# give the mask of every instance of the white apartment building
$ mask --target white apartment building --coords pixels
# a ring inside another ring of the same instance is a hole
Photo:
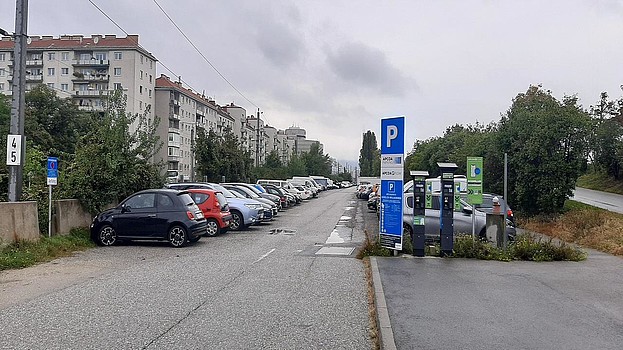
[[[222,136],[226,129],[234,129],[234,118],[226,112],[212,100],[189,89],[183,87],[181,82],[171,81],[168,76],[162,75],[156,79],[155,93],[156,99],[155,114],[160,120],[157,132],[161,140],[165,141],[165,145],[156,157],[158,161],[162,160],[166,163],[167,177],[170,181],[195,181],[195,169],[194,146],[198,127],[206,131],[212,131]]]
[[[148,107],[153,106],[155,97],[154,91],[157,60],[154,56],[139,45],[139,35],[131,35],[119,38],[114,35],[94,35],[87,37],[80,35],[64,35],[57,38],[50,36],[30,36],[27,40],[26,67],[26,91],[38,84],[45,84],[56,91],[60,97],[71,97],[81,110],[103,111],[106,97],[112,89],[122,89],[127,97],[127,112],[134,114],[145,112]],[[12,38],[5,36],[0,41],[0,93],[12,95],[13,57],[14,43]],[[151,120],[153,116],[153,108],[149,108],[147,116]]]
[[[308,153],[310,151],[313,144],[318,143],[321,151],[323,150],[323,145],[319,141],[306,139],[306,130],[296,126],[292,126],[284,131],[284,132],[288,139],[292,140],[294,143],[294,148],[293,148],[297,155],[304,153]]]

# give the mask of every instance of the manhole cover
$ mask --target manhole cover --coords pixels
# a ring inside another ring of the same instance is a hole
[[[314,254],[319,255],[351,255],[355,248],[353,247],[323,247]]]
[[[296,232],[297,231],[293,229],[281,228],[274,228],[276,229],[271,229],[269,232],[270,235],[275,234],[290,235],[294,235]]]

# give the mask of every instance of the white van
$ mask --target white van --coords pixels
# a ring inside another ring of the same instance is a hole
[[[288,182],[285,180],[262,179],[261,179],[258,179],[256,183],[260,185],[270,184],[282,188],[287,188]]]

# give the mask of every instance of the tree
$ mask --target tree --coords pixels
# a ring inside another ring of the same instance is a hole
[[[360,151],[359,161],[360,175],[363,176],[380,176],[380,152],[377,146],[377,141],[374,132],[368,130],[363,136],[362,147]]]
[[[328,176],[331,172],[331,161],[329,155],[324,155],[322,150],[321,150],[318,142],[316,142],[311,145],[309,152],[304,152],[301,156],[301,158],[305,164],[307,174],[323,176]]]
[[[287,167],[287,171],[290,176],[306,176],[308,175],[306,166],[302,158],[293,151],[289,162]]]
[[[584,163],[587,146],[587,136],[590,130],[590,119],[587,113],[580,108],[575,97],[564,97],[562,101],[555,100],[550,91],[543,91],[540,87],[532,86],[525,93],[519,94],[513,101],[512,106],[500,122],[494,147],[495,157],[500,160],[507,151],[509,158],[509,184],[510,198],[515,207],[528,215],[540,213],[551,213],[560,211],[566,199],[571,195]],[[497,180],[495,187],[500,190],[503,177],[500,168],[487,169],[487,176]]]
[[[82,138],[77,146],[75,160],[68,170],[68,177],[61,187],[70,197],[79,199],[85,208],[93,213],[100,211],[106,206],[119,201],[131,194],[142,189],[163,187],[164,179],[161,173],[162,163],[154,163],[153,158],[162,145],[156,133],[159,120],[149,121],[147,117],[147,109],[143,115],[131,115],[126,112],[126,97],[120,90],[110,94],[104,116],[87,135]],[[134,125],[134,131],[130,130],[130,125]]]
[[[602,171],[617,180],[621,178],[623,155],[623,98],[617,101],[609,100],[607,92],[602,92],[598,103],[590,108],[590,113],[593,118],[592,132],[590,136],[590,149],[587,157],[592,160],[595,171]]]

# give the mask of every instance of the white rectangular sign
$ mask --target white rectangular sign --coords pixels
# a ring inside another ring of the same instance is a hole
[[[21,164],[21,155],[22,135],[7,135],[7,150],[6,165],[12,166],[16,166]]]

